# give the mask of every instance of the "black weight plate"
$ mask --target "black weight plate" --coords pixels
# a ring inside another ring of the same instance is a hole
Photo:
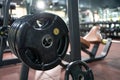
[[[29,20],[20,25],[19,30],[18,30],[16,35],[17,35],[15,39],[16,43],[16,46],[17,52],[19,55],[22,61],[29,66],[34,69],[43,70],[47,70],[52,68],[58,65],[59,64],[66,53],[69,41],[68,38],[68,30],[66,25],[63,20],[59,17],[55,15],[48,13],[41,13],[39,14],[38,14],[31,16]],[[37,22],[35,21],[39,21],[44,24],[41,25],[43,26],[36,25]],[[34,27],[37,26],[38,28]],[[60,48],[59,46],[60,43]],[[60,49],[61,48],[63,49]]]
[[[13,23],[15,24],[11,24],[13,25],[9,28],[8,36],[8,40],[9,46],[12,50],[14,54],[15,52],[16,53],[14,49],[14,47],[13,44],[14,46],[13,41],[14,43],[13,35],[15,35],[15,31],[14,31],[16,27],[14,27],[21,24],[19,23],[18,25],[18,21],[20,20],[17,20]],[[15,55],[16,55],[17,54],[15,54]]]
[[[72,77],[72,80],[94,80],[94,78],[92,70],[88,67],[86,63],[79,60],[78,61],[74,61],[69,64],[66,69],[65,75],[65,79],[63,80],[70,80]],[[71,76],[71,77],[70,78],[70,76]]]
[[[15,22],[14,23],[10,28],[8,36],[9,47],[11,48],[14,54],[18,56],[16,53],[14,45],[14,37],[16,33],[15,29],[16,30],[15,28],[18,28],[13,26],[17,26],[20,25],[20,22],[17,21]],[[18,23],[19,23],[19,24],[18,25]]]
[[[49,30],[47,31],[45,29],[45,33],[46,31],[48,35],[49,34],[50,34],[54,36],[54,38],[58,39],[59,41],[58,46],[59,44],[58,48],[59,46],[58,50],[59,52],[58,53],[60,57],[65,56],[63,55],[66,49],[62,46],[64,46],[67,47],[63,44],[66,44],[63,42],[69,42],[64,40],[69,40],[65,38],[67,37],[68,39],[68,34],[65,33],[68,33],[68,30],[66,25],[64,21],[59,17],[55,15],[47,13],[41,13],[41,15],[36,15],[31,19],[32,20],[28,22],[33,24],[30,25],[35,24],[32,22],[36,22],[33,20],[37,19],[40,20],[44,19],[42,20],[46,20],[47,25],[46,23],[44,27],[42,27],[42,32],[43,30],[44,32],[44,28],[47,28]],[[55,36],[57,35],[53,33],[54,28],[55,29],[59,29],[60,32],[59,35]],[[51,33],[48,33],[49,31]],[[60,38],[62,40],[59,40]],[[42,33],[45,34],[43,32]],[[63,54],[62,52],[63,50]],[[61,48],[62,47],[64,48]]]
[[[14,46],[13,46],[13,41],[14,41],[13,36],[15,34],[14,29],[15,27],[14,26],[17,26],[17,23],[18,23],[16,20],[13,25],[9,28],[9,32],[8,32],[8,43],[9,43],[9,46],[13,52],[13,53],[15,53]],[[17,23],[16,23],[17,22]],[[18,24],[19,25],[19,24]]]
[[[19,28],[23,22],[26,22],[28,20],[29,16],[32,16],[30,15],[24,15],[26,16],[21,16],[23,17],[19,18],[18,22],[15,23],[19,25],[15,26],[14,25],[15,29],[13,29],[14,31],[12,32],[15,32],[13,36],[12,35],[13,40],[13,44],[15,51],[16,54],[19,58],[19,54],[17,53],[16,44],[16,40],[15,39],[17,35],[17,30],[18,32]]]
[[[15,22],[14,20],[14,22],[9,29],[8,36],[8,42],[10,47],[15,55],[18,56],[17,52],[16,54],[15,43],[14,45],[15,41],[15,39],[16,31],[20,28],[18,27],[22,24],[21,23],[25,21],[24,17],[26,16],[24,16],[22,17],[18,19],[17,18]],[[29,16],[31,15],[26,15]]]

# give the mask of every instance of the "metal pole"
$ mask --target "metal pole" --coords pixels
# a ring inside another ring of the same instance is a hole
[[[8,25],[8,13],[9,15],[8,11],[9,11],[10,0],[6,0],[4,1],[3,2],[3,18],[4,16],[3,26],[1,27],[7,27]],[[2,62],[3,58],[3,54],[6,47],[6,38],[2,36],[0,36],[0,66],[4,65],[3,64],[3,60]]]
[[[9,16],[9,9],[11,0],[5,0],[3,3],[3,16],[4,18],[3,23],[3,27],[7,27],[8,26]]]
[[[78,2],[79,4],[78,0],[68,0],[68,12],[69,22],[70,36],[71,51],[71,60],[73,61],[77,60],[81,60],[81,55],[80,50],[81,52],[80,41],[80,33],[79,29],[80,31],[79,27],[79,23],[78,8]]]
[[[29,70],[29,68],[26,64],[22,63],[21,73],[20,76],[20,80],[28,80]]]

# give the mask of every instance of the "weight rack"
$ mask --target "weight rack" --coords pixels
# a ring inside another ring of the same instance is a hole
[[[1,37],[1,41],[0,44],[1,42],[0,47],[1,45],[0,50],[0,66],[1,66],[5,65],[3,66],[8,65],[22,62],[17,58],[9,59],[7,59],[3,60],[4,49],[5,51],[7,45],[6,43],[7,39],[6,37],[2,37],[1,35],[0,39]],[[11,0],[7,0],[3,1],[3,17],[4,15],[3,23],[3,27],[2,25],[3,28],[6,27],[8,28],[8,22],[9,12],[10,4]],[[11,52],[11,51],[10,50],[10,52]]]

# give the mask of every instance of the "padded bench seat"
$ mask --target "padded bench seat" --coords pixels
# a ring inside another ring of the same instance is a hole
[[[80,37],[80,40],[82,44],[85,48],[89,48],[90,47],[90,43],[100,43],[102,41],[102,37],[100,33],[100,29],[99,31],[100,27],[98,26],[94,26],[86,36],[82,37]]]

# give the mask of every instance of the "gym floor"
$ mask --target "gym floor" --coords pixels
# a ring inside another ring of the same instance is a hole
[[[120,50],[119,45],[120,47],[120,41],[118,41],[114,40],[111,46],[108,56],[103,60],[97,61],[90,63],[88,63],[89,66],[92,70],[93,71],[95,80],[120,80],[120,75],[119,77],[120,73]],[[64,72],[65,70],[60,66],[58,66],[53,69],[46,71],[36,71],[32,69],[30,69],[29,75],[29,79],[27,80],[64,80]],[[21,63],[12,65],[6,66],[4,66],[0,68],[0,80],[19,80],[21,65]],[[6,56],[6,58],[11,56],[13,57],[12,53],[11,55],[10,55],[6,53],[4,56],[5,58]],[[102,49],[99,49],[99,50],[100,51]],[[99,47],[101,48],[103,47]]]

